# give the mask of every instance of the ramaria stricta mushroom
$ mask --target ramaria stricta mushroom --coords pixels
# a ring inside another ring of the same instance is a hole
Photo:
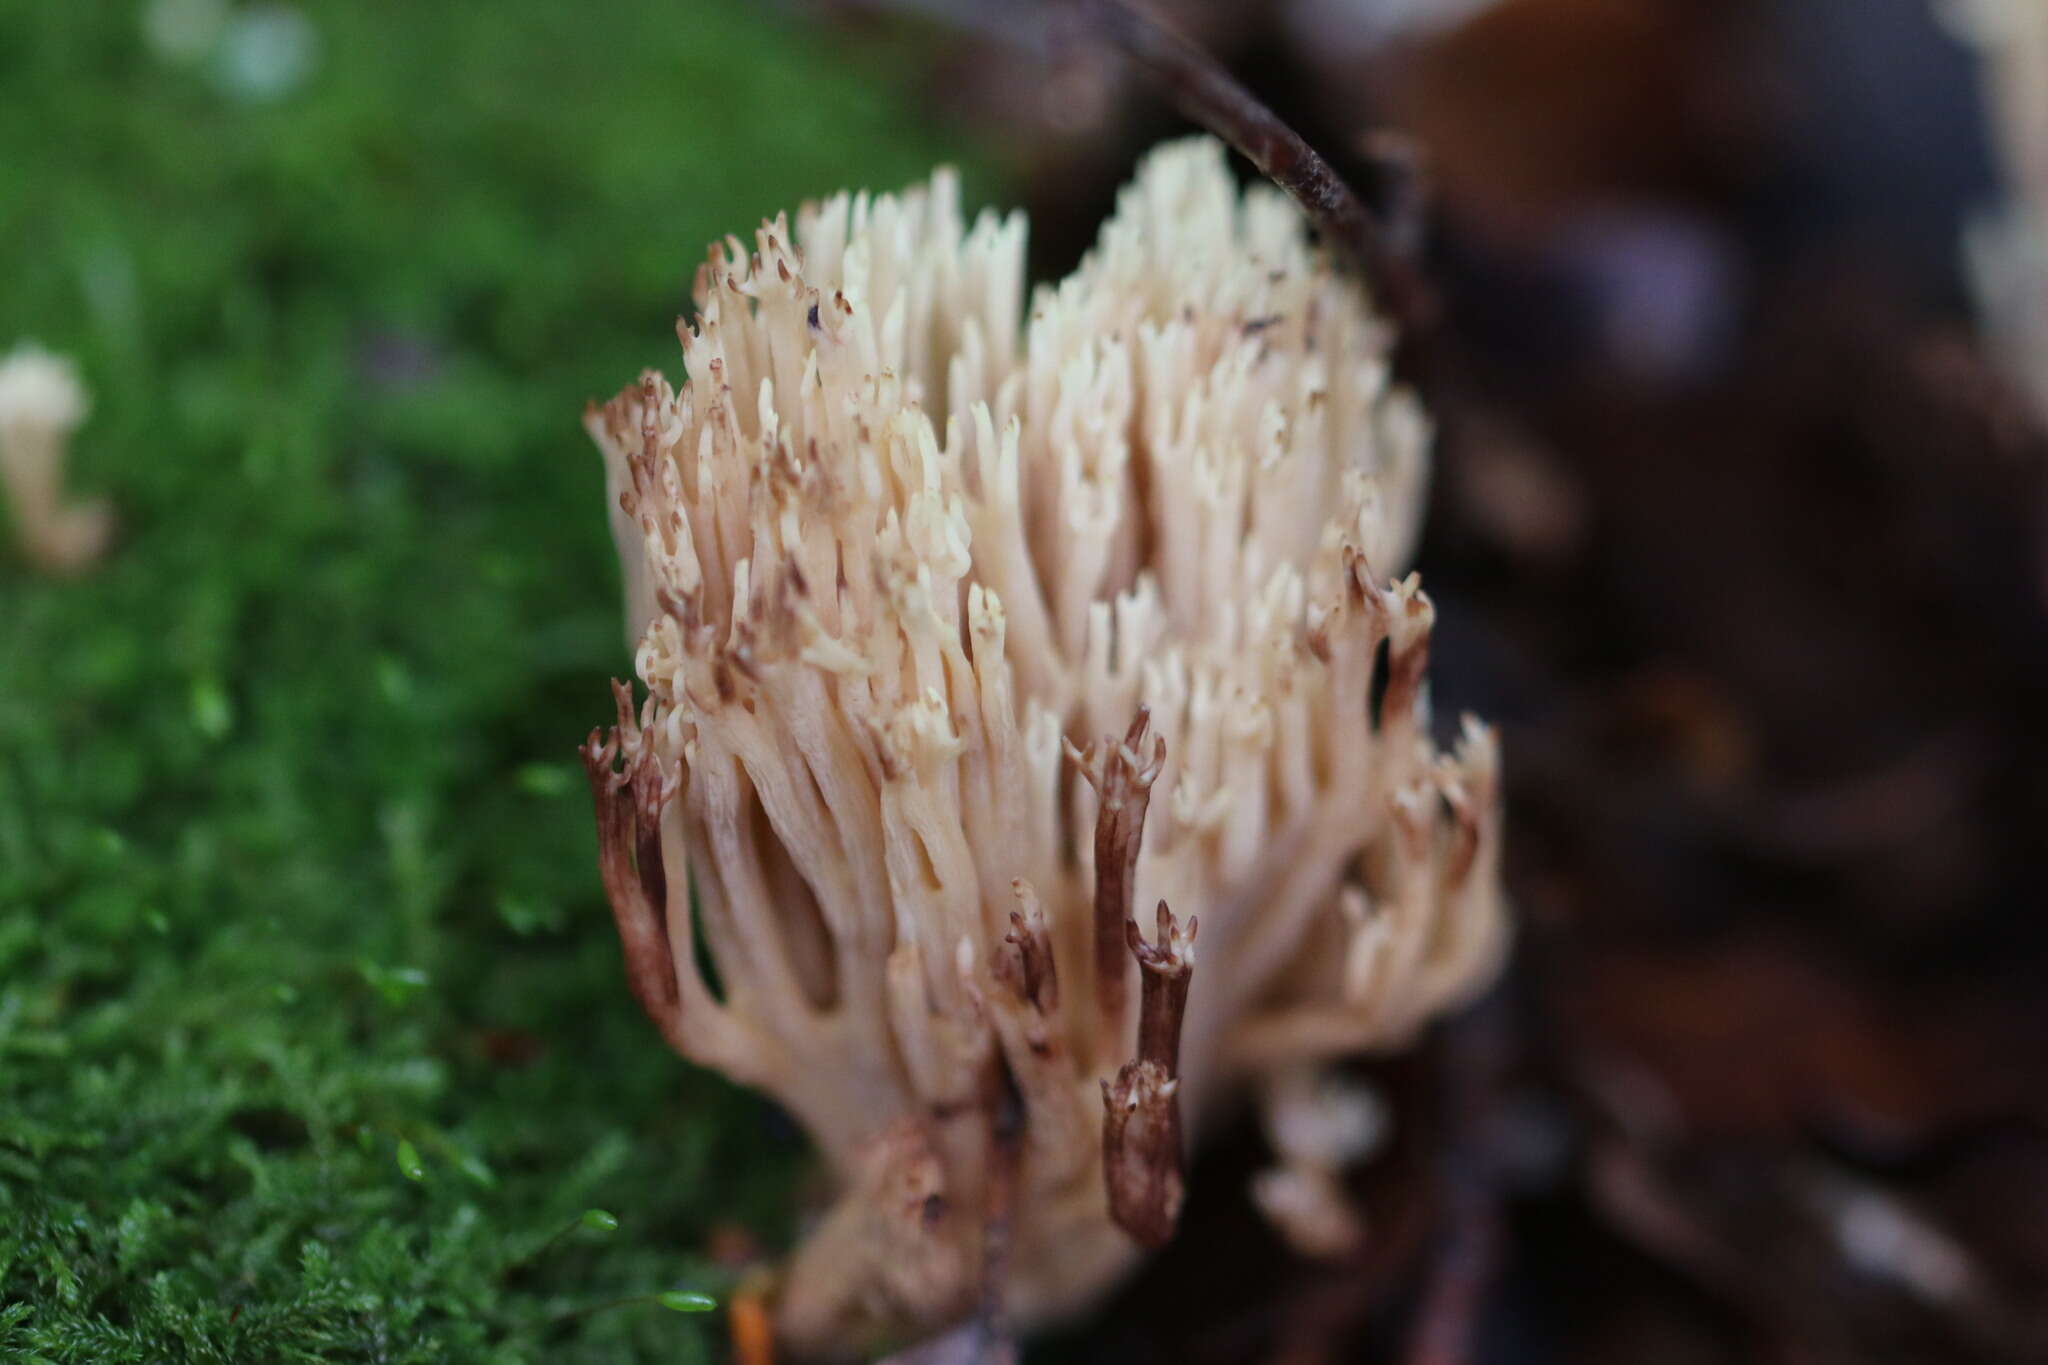
[[[603,876],[637,997],[679,1054],[774,1096],[809,1129],[841,1190],[781,1281],[777,1325],[796,1349],[837,1354],[984,1311],[1027,1325],[1083,1307],[1176,1226],[1186,1143],[1227,1100],[1359,1049],[1392,1048],[1487,983],[1503,954],[1496,739],[1474,720],[1449,754],[1433,745],[1424,677],[1434,609],[1405,565],[1422,508],[1430,424],[1412,396],[1389,379],[1389,332],[1276,191],[1236,189],[1219,143],[1198,139],[1154,152],[1075,274],[1024,299],[1024,219],[985,213],[967,228],[950,174],[894,197],[840,196],[714,249],[698,276],[680,389],[653,372],[586,417],[605,458],[644,700],[616,684],[618,724],[583,750],[597,803]],[[1270,1203],[1324,1229],[1311,1172]]]

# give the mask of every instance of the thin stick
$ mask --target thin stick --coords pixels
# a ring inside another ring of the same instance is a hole
[[[1306,141],[1245,88],[1202,48],[1121,0],[1078,0],[1081,12],[1094,29],[1163,85],[1183,114],[1225,140],[1296,201],[1328,243],[1357,266],[1376,302],[1399,326],[1405,346],[1430,329],[1437,315],[1436,298],[1405,250],[1400,249],[1354,191]]]

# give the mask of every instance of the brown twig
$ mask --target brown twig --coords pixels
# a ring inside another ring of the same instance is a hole
[[[1404,348],[1411,349],[1432,331],[1437,312],[1435,294],[1414,264],[1409,231],[1392,232],[1375,218],[1349,184],[1304,139],[1246,89],[1201,47],[1122,0],[1075,0],[1088,26],[1163,85],[1183,114],[1229,143],[1296,201],[1328,243],[1356,266],[1377,303],[1398,324]]]

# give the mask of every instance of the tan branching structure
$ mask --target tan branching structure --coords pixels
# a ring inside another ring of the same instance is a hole
[[[89,566],[103,555],[113,529],[111,511],[103,502],[70,503],[65,496],[65,469],[70,437],[87,415],[88,397],[71,364],[30,343],[21,345],[0,361],[0,481],[21,550],[34,566],[52,573],[70,573]]]
[[[586,419],[606,459],[644,701],[620,687],[616,728],[587,745],[606,881],[638,998],[679,1053],[774,1095],[811,1130],[843,1191],[789,1267],[777,1311],[796,1347],[843,1351],[973,1312],[1000,1266],[999,1311],[1025,1323],[1079,1307],[1173,1228],[1182,1198],[1183,1135],[1268,1070],[1399,1043],[1489,980],[1502,952],[1496,744],[1475,721],[1450,755],[1432,747],[1424,679],[1433,609],[1414,578],[1390,578],[1412,550],[1425,475],[1428,421],[1387,373],[1387,331],[1309,243],[1295,209],[1269,189],[1239,195],[1216,143],[1194,140],[1155,152],[1075,274],[1024,301],[1022,218],[962,220],[948,174],[898,197],[841,196],[714,250],[699,276],[681,389],[651,373]],[[998,1130],[1007,1105],[1023,1120],[1011,1158]]]

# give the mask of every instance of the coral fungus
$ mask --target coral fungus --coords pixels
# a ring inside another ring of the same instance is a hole
[[[616,727],[586,745],[608,890],[636,994],[677,1052],[773,1095],[807,1126],[839,1180],[840,1198],[793,1260],[780,1297],[779,1328],[799,1347],[850,1350],[884,1332],[936,1326],[973,1310],[995,1279],[1003,1312],[1031,1322],[1080,1306],[1173,1229],[1182,1197],[1183,1137],[1261,1076],[1397,1043],[1490,980],[1503,946],[1495,738],[1469,719],[1452,753],[1433,746],[1424,677],[1434,608],[1405,566],[1422,507],[1430,424],[1388,371],[1388,331],[1276,192],[1235,187],[1219,145],[1204,139],[1154,152],[1075,274],[1025,299],[1022,216],[962,220],[949,174],[895,197],[839,196],[714,250],[698,276],[679,389],[652,373],[586,418],[606,460],[644,701],[620,684]]]

